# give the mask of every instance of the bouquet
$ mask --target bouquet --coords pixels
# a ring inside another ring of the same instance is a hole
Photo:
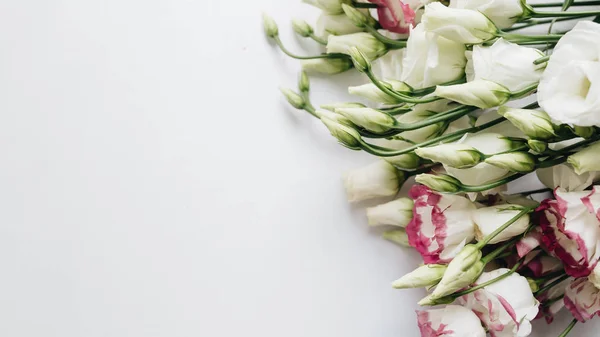
[[[529,336],[534,319],[545,319],[549,325],[560,310],[568,310],[574,318],[559,336],[566,336],[578,322],[585,322],[600,314],[600,185],[594,185],[600,178],[600,11],[594,10],[600,1],[570,1],[530,4],[523,0],[368,0],[303,0],[323,10],[315,28],[303,20],[292,21],[295,33],[324,46],[323,54],[302,57],[288,50],[280,39],[276,22],[264,15],[264,32],[284,53],[303,62],[297,91],[282,88],[283,95],[294,108],[305,111],[320,120],[341,145],[351,150],[364,151],[374,156],[374,164],[345,173],[344,183],[350,203],[385,198],[387,202],[366,210],[369,225],[391,227],[383,237],[420,252],[422,265],[392,283],[394,289],[426,288],[428,295],[418,303],[425,308],[416,314],[422,337]],[[361,102],[328,103],[316,108],[310,100],[309,74],[330,76],[353,69],[365,75],[365,84],[347,89]],[[516,194],[507,194],[507,184],[535,174],[546,187]],[[402,185],[412,182],[408,196],[398,195]],[[546,28],[547,34],[532,34],[531,27]]]

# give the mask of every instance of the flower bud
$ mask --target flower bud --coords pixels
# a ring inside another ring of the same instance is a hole
[[[392,286],[397,289],[417,288],[434,286],[441,280],[447,268],[447,265],[435,264],[431,264],[427,265],[424,265],[405,275],[392,283]]]
[[[370,34],[361,32],[362,33],[357,33],[340,36],[335,36],[333,35],[329,36],[327,46],[327,53],[337,53],[348,54],[354,59],[360,64],[361,68],[357,67],[357,69],[366,69],[365,61],[371,61],[376,59],[388,52],[386,45]],[[355,52],[350,51],[351,47],[356,47],[364,56],[365,60],[361,60]]]
[[[350,127],[344,125],[334,120],[327,118],[321,118],[321,120],[329,130],[332,136],[336,138],[341,144],[349,148],[354,149],[358,149],[361,141],[361,137],[359,133],[354,129]]]
[[[507,119],[516,127],[529,137],[535,139],[547,140],[556,138],[556,126],[551,121],[550,117],[544,112],[535,110],[511,108],[503,105],[498,111],[498,113]]]
[[[367,208],[366,212],[369,226],[391,225],[405,228],[413,217],[413,207],[414,203],[412,199],[408,198],[401,198],[373,207]]]
[[[356,47],[351,47],[348,51],[354,66],[359,72],[366,72],[371,69],[372,66],[370,60],[368,60],[364,54]]]
[[[323,109],[316,109],[315,114],[321,119],[327,119],[352,128],[355,126],[351,121],[342,115],[335,113],[335,112]]]
[[[291,90],[287,88],[280,88],[280,90],[287,100],[294,108],[299,109],[304,109],[306,103],[303,97]]]
[[[416,176],[415,180],[416,182],[426,186],[435,191],[440,192],[451,193],[455,193],[460,191],[462,185],[459,180],[451,176],[443,174],[436,175],[432,174],[421,174]]]
[[[314,32],[312,27],[305,21],[301,19],[293,19],[292,22],[292,26],[294,31],[299,35],[303,37],[310,37],[313,33]]]
[[[407,234],[404,229],[397,229],[395,230],[390,230],[383,233],[382,237],[385,239],[404,247],[410,247]]]
[[[419,148],[414,152],[421,157],[456,168],[465,168],[472,167],[481,162],[483,158],[483,154],[476,149],[468,145],[455,143],[456,144],[443,144],[436,146]]]
[[[453,41],[465,44],[479,44],[496,37],[498,30],[494,24],[484,15],[478,11],[463,9],[449,8],[438,2],[434,2],[425,7],[425,12],[421,20],[426,31],[435,33]]]
[[[376,162],[361,168],[349,171],[344,174],[343,180],[349,202],[357,202],[382,197],[387,197],[396,195],[406,178],[404,172],[398,170],[392,165],[386,161],[382,160]]]
[[[278,27],[275,21],[268,15],[264,13],[263,14],[263,27],[265,32],[268,37],[273,38],[277,36],[278,36]]]
[[[373,132],[380,133],[388,131],[395,125],[396,121],[392,116],[383,112],[369,108],[337,108],[336,112],[346,117],[355,124]]]
[[[348,17],[354,24],[356,26],[361,28],[366,26],[369,22],[368,17],[361,12],[357,9],[351,6],[344,4],[342,4],[342,8],[344,12]]]
[[[596,171],[600,171],[600,142],[597,142],[586,148],[568,157],[567,162],[573,166],[577,174],[582,174],[587,172]]]
[[[584,138],[589,138],[594,135],[595,131],[594,127],[593,127],[574,126],[571,128],[573,133],[578,136]]]
[[[325,59],[321,58],[319,59],[302,60],[302,68],[305,72],[310,73],[314,73],[332,75],[344,72],[352,68],[352,60],[345,58],[329,58]]]
[[[340,108],[363,108],[367,106],[363,104],[356,102],[342,102],[338,103],[334,103],[326,104],[319,106],[323,109],[325,109],[331,111],[335,111],[335,109]]]
[[[310,91],[310,81],[306,72],[302,71],[300,74],[298,85],[300,91],[305,93]]]
[[[505,87],[494,82],[483,80],[475,80],[467,83],[448,86],[437,86],[434,95],[452,100],[459,103],[478,107],[483,109],[495,107],[505,103],[511,98],[511,92]]]
[[[431,299],[440,299],[468,286],[474,282],[481,274],[485,265],[481,260],[483,252],[474,245],[470,244],[465,246],[457,256],[450,262],[446,271],[440,282],[431,295]]]
[[[342,6],[343,3],[350,3],[350,1],[344,0],[301,0],[305,3],[316,7],[327,13],[332,14],[339,14],[343,13]]]
[[[527,143],[528,147],[533,151],[536,153],[542,153],[546,151],[548,147],[548,143],[535,139],[529,139]]]
[[[532,155],[527,152],[511,152],[502,154],[494,155],[486,159],[485,162],[491,165],[508,170],[512,172],[526,173],[531,172],[535,169],[536,163],[536,159]]]
[[[348,88],[348,92],[352,95],[356,95],[370,100],[376,102],[386,104],[394,104],[401,103],[397,99],[381,91],[375,84],[369,83],[359,86],[353,86]],[[410,87],[403,82],[394,80],[386,80],[383,84],[388,84],[390,88],[397,92],[408,93],[412,91]]]

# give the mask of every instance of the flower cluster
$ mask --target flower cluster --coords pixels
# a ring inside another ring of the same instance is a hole
[[[531,321],[542,318],[550,324],[556,314],[566,308],[575,318],[560,336],[566,336],[577,322],[584,322],[600,314],[600,184],[600,139],[600,23],[600,12],[589,9],[595,2],[528,3],[524,0],[303,0],[322,11],[315,28],[303,20],[294,20],[293,29],[298,35],[322,45],[323,54],[303,57],[289,51],[279,37],[279,28],[272,18],[264,16],[265,33],[285,54],[301,60],[303,69],[297,90],[281,89],[286,99],[294,108],[306,111],[324,125],[338,142],[350,150],[366,152],[378,158],[373,164],[346,172],[343,181],[350,202],[380,201],[378,205],[365,209],[369,225],[383,229],[383,238],[418,251],[423,264],[392,283],[394,289],[427,288],[427,295],[418,304],[433,308],[417,311],[417,321],[422,337],[528,336],[532,330]],[[309,73],[332,75],[354,69],[369,81],[348,90],[359,102],[328,103],[315,108],[310,98]],[[511,193],[522,179],[537,179],[544,187],[530,191]],[[570,22],[569,29],[552,33],[556,21]],[[528,34],[532,26],[543,26],[546,34]],[[411,183],[408,195],[401,193],[404,185]],[[570,10],[571,4],[588,10]]]

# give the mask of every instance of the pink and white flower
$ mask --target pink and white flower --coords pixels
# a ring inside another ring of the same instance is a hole
[[[418,323],[421,334],[421,337],[485,337],[486,333],[477,316],[470,309],[455,305],[449,305],[442,309],[437,309],[422,311],[417,311]]]
[[[569,278],[561,282],[560,283],[539,295],[537,298],[540,303],[550,301],[554,302],[549,305],[545,305],[541,307],[540,312],[537,318],[543,317],[548,324],[552,323],[555,317],[565,306],[564,300],[557,300],[564,296],[567,286],[571,283],[573,279]],[[541,285],[542,287],[555,281],[557,278],[546,281],[548,282]]]
[[[487,328],[492,337],[501,337],[528,336],[531,332],[532,327],[530,321],[534,319],[538,313],[539,302],[535,299],[528,282],[526,278],[515,273],[507,277],[472,293],[462,296],[457,301],[470,309],[477,315]],[[489,281],[509,272],[509,269],[502,268],[482,274],[475,284],[480,284]]]
[[[592,318],[596,315],[600,314],[600,289],[596,288],[593,283],[586,278],[580,278],[571,282],[565,291],[564,303],[567,308],[579,322],[584,322]]]
[[[554,257],[546,255],[537,255],[530,261],[526,265],[527,268],[530,269],[535,277],[542,277],[554,272],[561,270],[564,268],[560,260]]]
[[[368,0],[372,3],[378,5],[377,14],[379,22],[383,28],[391,32],[402,34],[409,34],[411,26],[414,26],[416,16],[415,11],[409,4],[399,0]]]
[[[433,191],[425,186],[415,184],[410,191],[409,195],[414,201],[413,218],[406,228],[410,245],[417,249],[422,256],[426,264],[436,264],[449,262],[460,252],[462,248],[475,237],[475,226],[471,216],[476,207],[471,201],[461,196],[442,194]]]
[[[586,277],[593,271],[600,257],[600,186],[596,186],[592,191],[572,192],[565,192],[558,189],[554,191],[556,200],[545,200],[538,209],[540,213],[540,224],[543,230],[543,246],[564,262],[566,273],[574,277]]]
[[[533,250],[540,246],[542,238],[542,233],[538,226],[528,233],[521,239],[516,243],[516,246],[518,257],[521,258],[525,256]]]

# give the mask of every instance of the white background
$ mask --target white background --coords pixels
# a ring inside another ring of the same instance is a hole
[[[379,239],[379,233],[368,229],[362,208],[347,205],[340,178],[342,171],[369,163],[370,157],[338,147],[321,125],[306,114],[290,109],[276,90],[279,85],[295,87],[298,63],[284,57],[263,38],[260,15],[264,9],[279,20],[283,40],[300,54],[308,43],[294,39],[289,22],[293,15],[313,19],[317,12],[293,0],[161,0],[53,0],[0,0],[0,156],[0,337],[94,337],[98,336],[181,337],[261,336],[266,337],[385,337],[418,335],[414,312],[422,291],[394,291],[389,283],[417,265],[417,254]],[[335,81],[313,80],[315,104],[346,99],[345,86],[362,81],[359,76],[341,75]],[[570,318],[566,317],[536,336],[557,336]],[[592,336],[593,324],[576,327],[574,336]]]

